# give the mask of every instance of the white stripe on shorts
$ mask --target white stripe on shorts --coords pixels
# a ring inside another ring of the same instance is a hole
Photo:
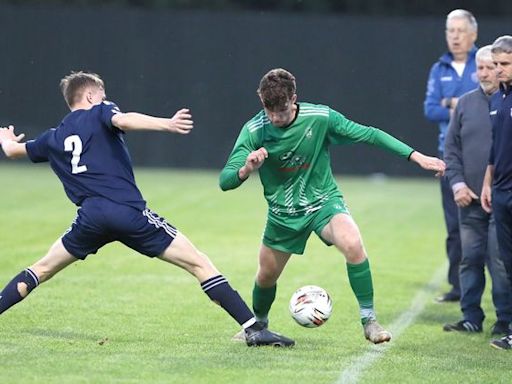
[[[163,228],[167,234],[173,238],[175,238],[177,234],[177,230],[170,225],[170,224],[165,221],[165,219],[160,217],[149,209],[145,209],[142,214],[147,217],[149,223],[156,227],[157,228]]]

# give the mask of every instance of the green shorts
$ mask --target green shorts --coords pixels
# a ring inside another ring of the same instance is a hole
[[[269,212],[266,225],[263,236],[263,244],[273,249],[288,253],[303,254],[308,239],[313,230],[326,245],[333,245],[321,238],[321,232],[334,215],[341,213],[349,214],[347,207],[341,197],[334,197],[329,200],[318,210],[310,214],[297,216],[278,216]]]

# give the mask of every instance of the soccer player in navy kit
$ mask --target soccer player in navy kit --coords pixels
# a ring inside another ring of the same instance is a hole
[[[23,135],[15,135],[13,126],[0,129],[0,145],[8,158],[29,157],[32,162],[49,162],[55,174],[59,177],[70,200],[79,207],[76,219],[66,233],[54,243],[44,257],[14,277],[0,293],[0,314],[22,300],[41,283],[48,280],[65,267],[96,252],[107,243],[118,241],[147,256],[154,257],[181,267],[196,277],[205,293],[228,312],[246,330],[247,346],[267,345],[292,346],[294,341],[265,329],[255,321],[254,316],[240,296],[214,266],[205,254],[201,252],[178,230],[146,207],[146,203],[135,183],[130,157],[123,139],[124,132],[137,129],[165,131],[187,135],[194,126],[189,109],[181,109],[171,118],[161,118],[133,112],[122,113],[114,103],[106,101],[104,83],[97,74],[82,72],[73,72],[61,80],[61,91],[71,111],[55,129],[49,129],[34,140],[22,143]]]

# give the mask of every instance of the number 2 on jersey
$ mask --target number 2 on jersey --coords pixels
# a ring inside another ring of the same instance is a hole
[[[82,173],[88,170],[86,165],[79,165],[81,153],[83,148],[81,138],[77,135],[72,135],[67,137],[64,141],[64,150],[67,152],[72,152],[71,164],[72,168],[72,173],[75,174]]]

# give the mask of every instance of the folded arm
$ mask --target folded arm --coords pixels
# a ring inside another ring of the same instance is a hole
[[[424,114],[427,119],[433,122],[439,123],[440,122],[448,122],[450,118],[450,109],[452,104],[451,100],[444,99],[441,90],[441,83],[439,78],[440,76],[438,72],[439,68],[436,64],[431,68],[427,85],[426,97],[424,103]]]

